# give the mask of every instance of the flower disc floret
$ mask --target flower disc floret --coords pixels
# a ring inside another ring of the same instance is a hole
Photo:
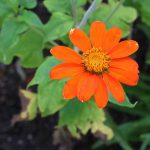
[[[93,73],[102,73],[103,71],[107,71],[110,63],[111,62],[111,58],[107,53],[103,51],[99,48],[93,48],[87,51],[83,54],[83,63],[84,65],[86,70]]]

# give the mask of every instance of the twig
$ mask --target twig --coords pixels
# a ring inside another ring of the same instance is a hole
[[[106,23],[114,14],[118,9],[124,2],[126,0],[120,0],[120,1],[116,6],[106,18],[104,21]]]
[[[54,41],[50,41],[48,42],[54,46],[58,46],[58,44]]]
[[[72,11],[72,15],[74,19],[75,22],[75,26],[77,23],[77,19],[76,6],[76,0],[71,0]]]
[[[95,10],[96,6],[98,0],[94,0],[86,12],[81,21],[77,27],[78,28],[79,28],[83,27],[86,23],[88,19],[88,18],[94,10]]]
[[[23,82],[26,78],[26,75],[24,71],[21,66],[20,61],[21,60],[18,60],[15,65],[16,66],[16,70],[20,77]]]

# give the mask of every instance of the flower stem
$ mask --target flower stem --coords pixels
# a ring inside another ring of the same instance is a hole
[[[20,59],[18,60],[17,61],[15,65],[16,69],[16,70],[22,81],[25,81],[26,77],[26,75],[22,67],[21,68],[21,63]]]
[[[118,4],[116,6],[106,18],[104,21],[106,23],[115,13],[118,9],[124,2],[126,0],[120,0]]]
[[[77,23],[77,19],[76,6],[76,0],[71,0],[72,11],[72,15],[74,19],[75,22],[75,26]]]
[[[58,46],[58,44],[54,41],[52,41],[48,42],[54,46]]]
[[[83,17],[81,21],[77,27],[78,28],[79,28],[83,27],[86,23],[88,19],[88,18],[95,9],[96,8],[96,4],[101,0],[93,0],[92,4],[90,6],[87,11],[86,11],[84,16]]]

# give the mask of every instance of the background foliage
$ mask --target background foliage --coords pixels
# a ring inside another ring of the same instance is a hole
[[[113,26],[117,26],[121,28],[123,32],[123,38],[128,39],[136,39],[140,45],[140,49],[138,53],[133,56],[139,63],[140,67],[140,80],[138,86],[134,87],[125,87],[127,94],[125,102],[118,105],[110,94],[109,100],[110,102],[108,109],[104,110],[98,109],[95,105],[92,100],[85,104],[80,103],[75,99],[69,102],[63,99],[62,94],[62,90],[65,80],[61,81],[51,81],[49,78],[49,72],[55,65],[61,63],[48,54],[50,48],[56,45],[65,45],[72,46],[68,38],[68,33],[70,29],[79,25],[87,10],[93,2],[92,0],[43,0],[42,3],[47,11],[49,18],[45,21],[42,20],[35,11],[36,8],[39,2],[36,0],[0,0],[0,62],[7,65],[13,63],[15,60],[21,70],[31,68],[37,70],[32,80],[28,85],[28,87],[36,86],[37,90],[35,93],[26,90],[20,91],[28,99],[28,104],[19,116],[19,120],[27,119],[32,120],[40,113],[42,117],[59,113],[59,119],[57,127],[67,127],[70,132],[74,137],[79,138],[90,130],[94,134],[98,132],[106,136],[107,142],[102,140],[95,142],[92,148],[96,149],[104,145],[112,145],[117,142],[124,150],[132,150],[132,144],[139,142],[139,150],[147,150],[150,142],[150,93],[150,86],[149,88],[150,79],[149,75],[150,61],[149,42],[150,38],[150,8],[149,10],[150,0],[108,0],[108,2],[99,0],[95,0],[96,4],[92,13],[88,16],[87,21],[81,28],[88,33],[91,22],[95,20],[101,20],[105,22],[108,28]],[[121,119],[120,114],[126,115],[130,118],[125,122],[117,123],[117,121]],[[137,31],[142,33],[147,41],[146,46],[144,44]],[[113,110],[117,115],[117,119],[114,117]]]

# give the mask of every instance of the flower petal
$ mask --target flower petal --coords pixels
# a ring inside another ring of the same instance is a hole
[[[74,76],[74,77],[67,81],[67,82],[64,87],[63,92],[63,96],[64,98],[69,100],[70,99],[74,99],[72,98],[76,97],[77,93],[77,86],[82,74],[80,75]]]
[[[79,100],[83,102],[84,101],[85,101],[89,100],[94,93],[97,87],[97,80],[99,77],[98,75],[92,74],[85,72],[82,76],[78,84],[77,89],[77,96]]]
[[[53,79],[62,79],[67,77],[74,76],[83,72],[84,70],[83,66],[79,64],[71,63],[62,63],[64,64],[60,64],[54,67],[50,72],[50,78]]]
[[[114,27],[109,30],[107,32],[103,41],[102,48],[104,51],[108,52],[116,45],[117,45],[121,38],[122,34],[122,33],[121,29],[117,27]]]
[[[87,36],[82,30],[75,28],[76,29],[71,29],[69,36],[72,43],[82,51],[85,52],[85,51],[90,49],[91,48],[91,44],[90,41]]]
[[[139,77],[138,74],[138,69],[136,69],[131,71],[127,70],[129,71],[117,68],[111,68],[111,66],[108,70],[110,75],[118,80],[123,83],[128,85],[133,86],[137,85]]]
[[[120,58],[128,56],[132,54],[138,50],[139,46],[137,42],[133,40],[126,40],[121,42],[113,48],[110,52],[111,58],[114,58],[112,59],[116,58]]]
[[[106,33],[106,28],[104,23],[99,21],[96,21],[92,23],[90,29],[90,39],[93,47],[100,48],[102,47],[102,40],[103,40]]]
[[[114,97],[118,102],[123,102],[125,98],[124,93],[123,87],[122,86],[116,79],[105,73],[103,73],[103,76],[106,83],[109,88],[110,91]]]
[[[137,84],[139,76],[138,78],[138,74],[139,72],[138,68],[138,64],[132,59],[128,57],[124,57],[126,58],[114,59],[112,60],[110,64],[109,73],[112,76],[121,82],[125,84],[133,86]]]
[[[50,52],[51,54],[58,59],[64,61],[64,62],[68,62],[81,63],[82,59],[81,55],[76,52],[70,48],[69,47],[61,46],[56,46],[54,47],[50,50]]]
[[[138,72],[138,66],[137,62],[132,59],[129,57],[124,57],[126,58],[114,59],[110,62],[110,67],[114,68],[118,68],[124,70],[134,72],[134,71]]]
[[[107,105],[108,101],[108,94],[106,85],[101,77],[100,79],[99,77],[98,84],[95,94],[94,93],[95,101],[96,103],[99,108],[103,108]]]

